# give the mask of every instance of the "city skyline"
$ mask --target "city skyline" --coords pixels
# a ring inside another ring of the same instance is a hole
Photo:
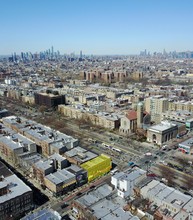
[[[81,50],[85,54],[103,55],[112,54],[122,55],[137,54],[146,49],[152,53],[155,51],[161,52],[165,49],[167,52],[172,51],[189,51],[193,50],[192,40],[193,36],[193,30],[190,29],[193,18],[193,2],[189,0],[183,1],[157,1],[156,4],[153,0],[145,1],[128,1],[124,0],[118,1],[109,0],[89,1],[85,0],[81,1],[52,1],[48,0],[36,1],[27,1],[22,0],[18,1],[10,0],[9,2],[1,0],[0,5],[3,9],[0,15],[1,32],[0,41],[1,42],[0,55],[9,55],[14,52],[19,53],[29,51],[33,53],[39,52],[51,47],[52,45],[63,54],[69,54],[73,52],[79,54]]]

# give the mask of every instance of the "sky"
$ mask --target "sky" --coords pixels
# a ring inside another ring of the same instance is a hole
[[[98,55],[107,54],[138,54],[146,49],[151,52],[157,51],[184,51],[193,50],[193,0],[97,0],[0,0],[0,55],[8,55],[14,52],[18,53],[30,51],[33,53],[43,51],[53,46],[55,51],[59,50],[62,54],[75,52],[78,55],[82,49],[83,54],[94,54]]]

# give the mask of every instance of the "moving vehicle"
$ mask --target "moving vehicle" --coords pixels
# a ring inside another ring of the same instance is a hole
[[[135,164],[135,163],[131,161],[132,162],[128,162],[128,165],[131,166]]]
[[[110,171],[110,174],[113,175],[118,171],[118,169],[114,169]]]

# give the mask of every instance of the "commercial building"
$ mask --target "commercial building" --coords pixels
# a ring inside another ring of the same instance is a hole
[[[10,219],[8,220],[18,219],[24,214],[29,211],[33,208],[33,193],[31,189],[25,184],[14,174],[1,162],[0,163],[0,175],[1,173],[0,180],[0,218],[1,220],[5,220]]]
[[[187,154],[191,154],[192,156],[193,152],[193,138],[190,138],[178,144],[179,148],[180,151]]]
[[[87,177],[87,171],[81,168],[76,165],[71,165],[70,167],[66,168],[66,170],[75,175],[76,179],[76,186],[80,186],[87,182],[88,178]]]
[[[112,166],[112,163],[111,158],[103,154],[101,154],[101,155],[85,163],[81,164],[81,167],[87,171],[88,178],[88,182],[89,182],[97,178],[98,177],[103,175],[107,173],[111,170]]]
[[[193,129],[193,119],[190,119],[186,121],[186,129],[191,130]]]
[[[166,143],[170,140],[177,137],[178,131],[178,126],[176,124],[166,121],[162,121],[160,124],[154,125],[149,128],[148,127],[147,134],[147,141],[153,143],[160,145],[164,144],[162,143]]]
[[[72,173],[65,169],[61,169],[63,170],[57,170],[59,171],[50,174],[44,177],[45,186],[51,191],[52,191],[54,196],[63,195],[61,194],[65,193],[70,190],[74,189],[76,185],[76,176]]]

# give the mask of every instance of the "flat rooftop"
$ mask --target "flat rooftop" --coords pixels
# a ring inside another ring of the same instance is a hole
[[[60,220],[61,218],[61,217],[58,212],[55,211],[50,209],[42,209],[44,210],[40,210],[32,214],[30,214],[21,219],[22,220],[50,220],[48,219],[52,220],[50,219],[56,220]]]
[[[74,179],[75,181],[75,175],[65,169],[61,169],[63,170],[57,170],[59,171],[50,174],[45,177],[47,179],[53,183],[57,185],[61,183],[66,183],[70,182]]]
[[[32,190],[21,180],[7,168],[4,164],[0,162],[0,172],[3,178],[4,179],[0,182],[2,187],[4,186],[8,186],[9,191],[7,194],[0,196],[0,204],[5,202],[22,195],[28,192],[32,192]]]
[[[179,146],[193,147],[191,146],[193,146],[193,138],[190,138],[186,140],[180,143],[179,142]]]
[[[115,178],[121,180],[125,180],[130,181],[128,180],[132,181],[138,178],[146,173],[147,172],[141,169],[130,169],[132,170],[128,170],[124,172],[119,172],[112,176]]]
[[[113,196],[113,189],[107,184],[105,184],[101,186],[76,199],[76,201],[86,208],[88,208],[92,213],[92,215],[97,217],[97,219],[106,220],[134,220],[138,220],[139,218],[138,217],[134,217],[130,212],[126,212],[121,208],[127,203],[122,204],[123,200],[119,200],[119,196],[117,199],[117,195],[114,199]]]
[[[83,195],[77,199],[76,199],[82,206],[87,207],[88,207],[102,199],[111,194],[113,190],[108,184],[103,184],[105,185],[100,186],[97,188],[93,190],[88,192],[88,193]]]
[[[12,150],[21,149],[24,147],[22,146],[21,143],[13,141],[13,139],[8,136],[2,136],[4,137],[0,137],[0,142],[2,143]]]
[[[68,157],[72,158],[81,163],[83,163],[87,161],[91,161],[89,160],[96,158],[98,155],[90,151],[88,151],[85,149],[78,146],[79,147],[76,147],[70,150],[65,152],[65,155]]]
[[[0,172],[1,176],[3,176],[5,178],[11,175],[13,175],[12,171],[8,169],[5,165],[6,164],[3,164],[0,160]]]
[[[176,126],[176,124],[171,123],[167,122],[166,123],[162,123],[155,125],[151,126],[148,130],[153,131],[157,132],[155,131],[160,132],[158,131],[162,132],[166,130]]]

